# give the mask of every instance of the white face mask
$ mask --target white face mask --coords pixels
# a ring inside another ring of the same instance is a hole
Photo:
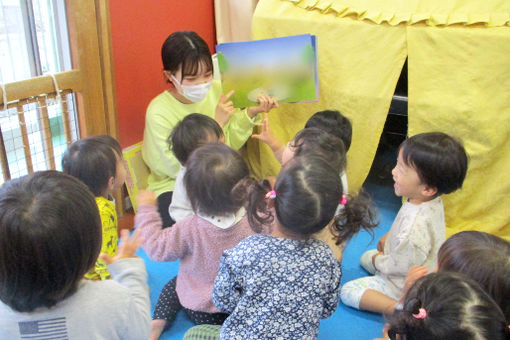
[[[212,80],[206,83],[195,85],[181,85],[177,79],[172,75],[170,75],[175,82],[176,87],[179,93],[183,95],[187,99],[193,102],[199,102],[203,100],[207,95],[212,85]]]

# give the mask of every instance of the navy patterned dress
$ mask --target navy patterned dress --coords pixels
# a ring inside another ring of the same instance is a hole
[[[294,240],[258,234],[249,237],[242,241],[234,248],[224,252],[221,260],[219,272],[214,284],[213,301],[220,311],[231,314],[222,326],[220,339],[313,339],[317,337],[320,319],[329,317],[335,310],[339,302],[341,274],[340,265],[335,259],[328,245],[315,239],[301,240]]]

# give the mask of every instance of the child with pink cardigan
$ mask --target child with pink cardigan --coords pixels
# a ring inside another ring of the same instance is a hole
[[[162,222],[158,212],[156,195],[149,191],[141,192],[138,197],[139,209],[135,219],[135,224],[146,240],[142,247],[151,259],[157,261],[174,261],[180,259],[179,274],[165,286],[162,293],[166,298],[159,300],[154,313],[151,339],[157,339],[165,328],[169,327],[174,320],[178,311],[183,308],[194,324],[222,324],[228,315],[220,312],[214,305],[211,297],[214,280],[218,272],[220,259],[224,250],[232,248],[245,238],[254,234],[249,225],[243,204],[247,196],[246,189],[254,180],[249,177],[249,169],[240,155],[226,145],[218,143],[205,145],[195,150],[189,160],[184,182],[189,199],[195,213],[177,223],[170,228],[162,229]]]

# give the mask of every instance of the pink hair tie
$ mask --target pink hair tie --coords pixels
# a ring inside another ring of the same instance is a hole
[[[427,317],[427,313],[425,309],[423,308],[419,308],[419,310],[418,314],[412,314],[413,317],[417,319],[423,319]]]
[[[344,195],[342,195],[342,200],[341,198],[340,204],[345,206],[347,203],[347,197]]]
[[[267,192],[265,196],[266,199],[275,199],[276,197],[276,191],[274,190],[270,190],[272,191]]]

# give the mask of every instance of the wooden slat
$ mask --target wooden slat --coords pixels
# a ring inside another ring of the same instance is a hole
[[[18,101],[11,101],[8,102],[7,107],[8,109],[12,108],[17,107],[19,101],[24,103],[23,104],[25,105],[35,103],[37,103],[39,97],[46,97],[47,99],[56,97],[56,93],[52,93],[48,94],[43,94],[39,96],[37,96],[26,98],[19,99]],[[62,96],[74,93],[70,90],[61,90],[60,92]]]
[[[43,137],[44,150],[46,163],[46,168],[49,169],[55,170],[55,159],[52,141],[52,137],[51,132],[47,106],[47,101],[46,97],[38,97],[38,106],[37,111],[40,124]]]
[[[42,76],[21,81],[4,84],[7,96],[7,102],[11,102],[21,100],[32,97],[39,96],[42,94],[50,94],[55,93],[55,88],[51,76]],[[79,92],[83,90],[83,84],[81,81],[81,74],[80,70],[73,70],[66,72],[54,74],[60,89],[72,90],[72,92]],[[3,93],[0,87],[0,106],[3,105]]]
[[[5,182],[11,179],[10,171],[8,166],[8,162],[6,150],[2,132],[0,128],[0,161],[2,169],[4,182]]]
[[[30,149],[30,145],[29,143],[27,130],[25,120],[24,111],[24,107],[23,103],[19,102],[17,106],[18,112],[18,114],[17,114],[19,122],[21,133],[23,144],[23,149],[24,151],[28,174],[33,172],[33,166]]]
[[[110,16],[109,1],[104,1],[96,1],[96,9],[98,20],[98,34],[100,50],[101,71],[104,93],[104,100],[107,129],[107,134],[117,139],[119,137],[118,133],[117,110],[115,88],[115,80],[113,62],[113,57],[112,36],[110,26]]]
[[[62,113],[63,125],[64,133],[66,140],[66,145],[70,145],[72,141],[72,137],[70,121],[69,114],[69,107],[67,102],[68,100],[68,96],[66,95],[62,95],[61,108],[62,106]]]
[[[104,108],[107,133],[117,139],[119,138],[117,116],[114,73],[113,66],[113,51],[110,24],[110,13],[108,1],[96,1],[96,15],[98,18],[98,34],[100,50],[101,71],[104,93],[103,91],[105,109]],[[116,205],[117,215],[120,217],[124,215],[126,209],[123,192],[120,188],[114,195]]]
[[[82,137],[108,133],[107,128],[107,116],[109,113],[105,112],[104,91],[102,78],[101,59],[101,46],[99,45],[98,18],[96,7],[96,1],[68,0],[66,3],[66,9],[67,17],[70,23],[68,27],[73,61],[73,66],[80,70],[81,80],[85,86],[77,94],[77,101],[78,111],[80,112],[79,119],[80,132]]]

